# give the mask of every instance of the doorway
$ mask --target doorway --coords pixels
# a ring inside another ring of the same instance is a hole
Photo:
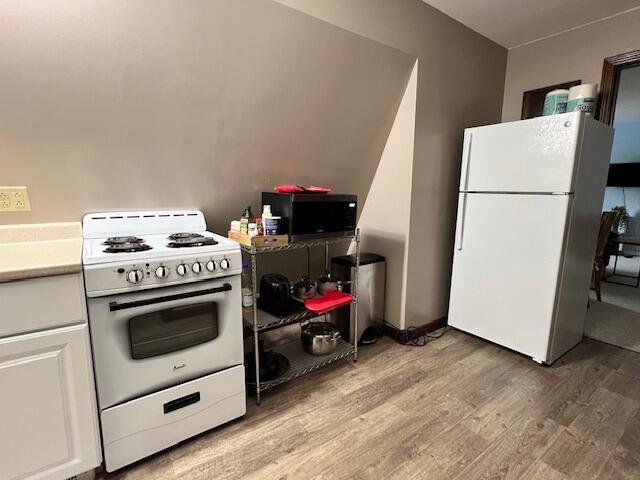
[[[615,131],[609,174],[602,212],[615,212],[617,217],[607,243],[601,287],[601,301],[597,300],[596,295],[592,294],[585,329],[586,336],[628,349],[640,352],[640,50],[605,59],[603,71],[600,120],[613,126]]]

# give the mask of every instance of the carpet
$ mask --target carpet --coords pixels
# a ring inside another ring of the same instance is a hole
[[[598,302],[595,297],[595,292],[591,292],[591,306],[587,312],[584,335],[590,338],[634,351],[640,352],[640,288],[602,282],[602,302]],[[616,272],[631,275],[636,274],[640,265],[640,257],[627,258],[620,256]],[[612,277],[617,281],[633,282],[635,280],[616,277]],[[607,274],[611,274],[612,264],[607,270]]]

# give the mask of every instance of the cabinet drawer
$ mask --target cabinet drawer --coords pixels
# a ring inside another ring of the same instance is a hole
[[[182,441],[192,436],[246,414],[244,367],[240,365],[173,387],[148,395],[102,411],[101,418],[106,469],[110,472]]]
[[[0,302],[3,320],[0,324],[0,338],[18,334],[60,327],[67,325],[86,323],[86,304],[82,274],[74,274],[37,278],[4,283],[0,283]]]

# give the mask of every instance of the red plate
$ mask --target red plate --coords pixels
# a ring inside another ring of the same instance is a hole
[[[316,193],[327,193],[331,192],[331,188],[315,186],[310,186],[305,189],[309,192]]]
[[[331,189],[326,187],[312,186],[305,188],[300,186],[294,185],[282,185],[274,187],[274,190],[279,193],[318,193],[325,194],[331,192]]]
[[[274,187],[274,190],[279,193],[301,193],[305,191],[305,189],[301,187],[294,185],[282,185]]]

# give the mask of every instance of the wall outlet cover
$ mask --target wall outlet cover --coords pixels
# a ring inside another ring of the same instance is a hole
[[[7,210],[11,208],[11,203],[10,198],[8,194],[2,191],[0,191],[0,210]]]
[[[0,187],[0,212],[31,211],[30,201],[27,188],[26,186],[17,186],[13,187]]]

